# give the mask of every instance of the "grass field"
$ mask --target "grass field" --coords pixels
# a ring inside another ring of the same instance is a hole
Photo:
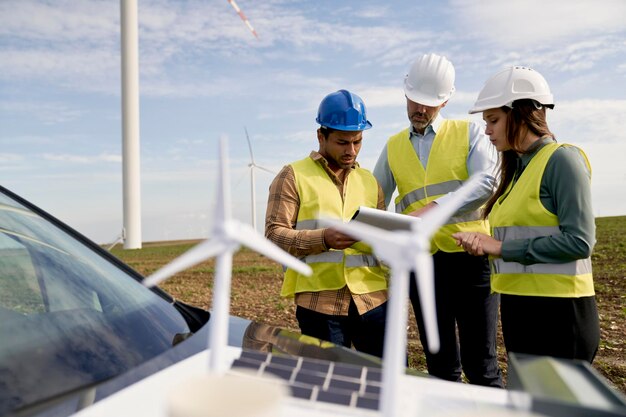
[[[626,216],[597,218],[597,242],[593,256],[594,279],[601,324],[601,341],[599,351],[593,365],[602,374],[620,391],[626,395]],[[261,322],[297,330],[294,305],[291,300],[281,298],[279,294],[282,278],[282,267],[262,256],[247,249],[241,249],[234,258],[232,281],[231,314]],[[162,285],[164,289],[180,300],[208,309],[211,307],[211,292],[215,261],[210,260],[179,274]],[[149,274],[195,245],[198,241],[178,241],[173,242],[146,243],[141,250],[127,251],[117,248],[113,250],[114,254],[144,275]],[[410,367],[425,371],[425,364],[414,320],[411,316],[408,339]],[[506,358],[500,333],[498,351],[501,365],[506,372]]]

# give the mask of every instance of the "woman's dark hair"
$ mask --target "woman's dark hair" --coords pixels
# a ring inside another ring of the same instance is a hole
[[[522,148],[523,142],[529,132],[541,138],[548,136],[555,139],[554,134],[549,130],[546,119],[546,112],[545,107],[531,99],[522,99],[513,102],[512,107],[503,106],[502,109],[507,115],[506,130],[505,129],[508,145],[512,148],[501,153],[499,162],[500,180],[495,191],[486,203],[483,210],[483,218],[487,218],[496,202],[513,180],[517,166],[518,153],[525,153],[527,150]]]

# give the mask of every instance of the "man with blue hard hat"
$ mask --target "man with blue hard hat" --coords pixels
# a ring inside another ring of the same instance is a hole
[[[280,296],[295,298],[296,316],[302,333],[348,347],[354,346],[357,350],[382,357],[387,303],[387,283],[386,270],[372,253],[368,246],[333,228],[322,228],[319,224],[319,216],[349,221],[359,206],[384,209],[385,205],[383,192],[372,174],[358,165],[356,159],[362,145],[363,131],[372,127],[366,116],[366,109],[361,97],[346,90],[340,90],[326,96],[320,103],[316,120],[320,126],[317,131],[319,151],[313,151],[305,158],[285,166],[270,185],[265,232],[266,237],[288,252],[306,262],[313,270],[313,276],[307,277],[287,268]]]

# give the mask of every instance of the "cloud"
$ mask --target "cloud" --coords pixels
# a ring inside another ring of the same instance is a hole
[[[364,87],[359,90],[359,94],[363,99],[368,108],[374,108],[389,107],[394,108],[399,107],[403,107],[405,103],[405,98],[403,89],[400,83],[397,87],[369,87],[371,88]]]
[[[450,12],[455,14],[468,30],[468,35],[493,43],[514,48],[536,44],[551,45],[563,45],[563,40],[592,38],[598,34],[623,34],[625,28],[626,2],[619,0],[599,0],[591,2],[584,0],[516,0],[503,2],[498,0],[486,0],[478,2],[471,0],[451,0]]]
[[[34,135],[30,136],[13,136],[5,138],[0,138],[0,144],[4,144],[6,146],[10,145],[14,146],[18,144],[26,146],[32,149],[33,147],[46,146],[54,143],[54,140],[46,136],[41,136]]]
[[[118,154],[114,154],[104,153],[99,155],[93,156],[82,155],[72,154],[66,154],[46,153],[42,155],[44,160],[52,161],[69,163],[74,164],[92,164],[100,162],[111,162],[118,163],[122,162],[122,157]]]
[[[83,110],[77,109],[62,102],[35,102],[13,101],[0,102],[0,111],[6,115],[22,115],[41,120],[45,124],[49,125],[62,123],[75,120],[79,118],[84,114]]]
[[[23,161],[23,157],[19,155],[11,153],[0,153],[0,164],[14,163]]]
[[[119,33],[119,8],[116,3],[97,1],[90,1],[56,0],[52,2],[43,2],[35,0],[3,0],[0,4],[0,37],[7,39],[14,39],[17,44],[23,40],[38,40],[43,42],[56,41],[48,46],[52,47],[73,42],[106,43],[112,42],[112,35]]]
[[[626,100],[581,99],[559,102],[554,110],[548,113],[548,120],[551,128],[559,140],[564,142],[587,143],[591,142],[602,143],[626,143],[626,133],[623,128],[624,118],[626,111]]]
[[[34,46],[27,50],[15,49],[8,49],[0,50],[0,78],[8,82],[13,82],[17,79],[27,80],[32,79],[45,79],[48,83],[52,82],[71,90],[88,91],[110,94],[119,94],[120,64],[119,52],[113,50],[91,49],[87,44],[70,48],[46,49]]]

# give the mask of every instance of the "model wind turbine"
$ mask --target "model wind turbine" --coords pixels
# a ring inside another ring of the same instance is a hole
[[[251,162],[247,165],[250,167],[251,183],[251,208],[252,226],[255,231],[257,230],[256,223],[256,203],[255,180],[255,169],[259,169],[272,174],[276,176],[276,173],[255,163],[251,142],[248,133],[247,128],[244,127],[245,132],[248,145],[250,153],[250,158]]]
[[[213,256],[217,256],[216,271],[214,278],[213,309],[210,321],[209,360],[209,372],[216,374],[222,374],[227,370],[228,364],[224,358],[228,337],[228,324],[230,301],[230,291],[233,254],[243,245],[264,255],[305,275],[310,275],[312,271],[309,266],[296,259],[259,234],[248,225],[231,218],[231,207],[227,150],[226,138],[222,138],[220,142],[220,174],[212,234],[210,238],[199,244],[154,273],[142,282],[149,287],[156,285],[183,270],[193,266]]]
[[[480,184],[482,175],[476,175],[467,181],[445,204],[437,206],[424,214],[420,219],[407,217],[407,221],[411,220],[409,230],[387,231],[356,220],[346,224],[336,220],[324,220],[324,222],[369,244],[379,258],[391,266],[392,273],[389,291],[389,306],[387,316],[384,349],[381,402],[381,410],[384,417],[393,417],[402,415],[400,377],[404,373],[407,342],[407,304],[410,270],[415,272],[428,344],[428,349],[434,353],[439,351],[439,337],[436,314],[433,265],[432,257],[430,253],[430,238],[455,213],[465,200]]]

